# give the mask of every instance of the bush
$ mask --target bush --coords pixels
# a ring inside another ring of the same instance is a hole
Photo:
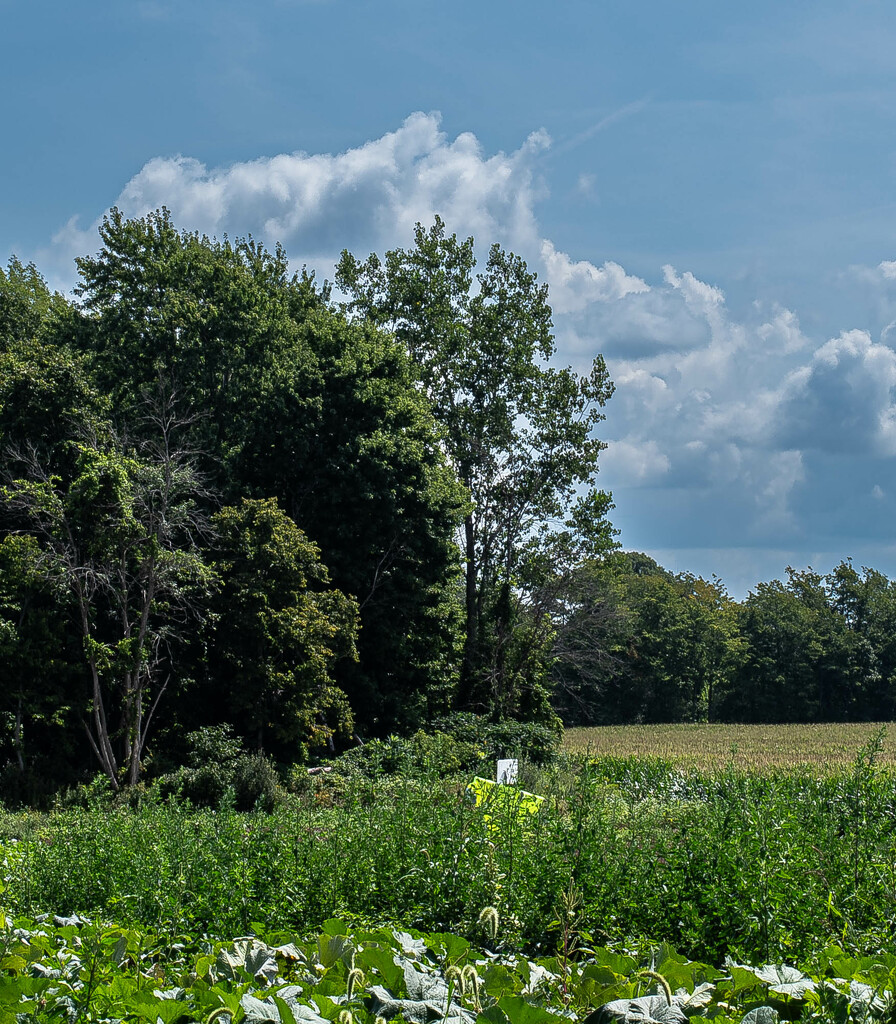
[[[217,808],[231,803],[237,810],[250,810],[256,807],[266,810],[272,810],[280,796],[279,781],[275,767],[269,759],[259,752],[245,752],[239,739],[233,736],[230,725],[207,726],[188,735],[188,765],[160,777],[156,785],[163,797],[173,796],[188,800],[194,805]]]
[[[483,750],[470,743],[460,741],[442,731],[428,734],[421,730],[407,738],[394,735],[384,739],[374,739],[340,756],[333,764],[333,768],[343,775],[358,774],[371,779],[386,775],[414,773],[444,778],[461,772],[475,770],[486,755]]]
[[[562,735],[562,727],[558,721],[556,725],[510,720],[496,721],[469,713],[455,713],[436,720],[434,727],[446,733],[460,743],[478,747],[489,760],[514,757],[542,766],[552,763],[557,755]]]
[[[267,811],[273,810],[281,795],[278,774],[271,760],[258,752],[253,753],[241,753],[234,763],[233,786],[236,810],[249,810],[255,808]]]
[[[412,736],[405,738],[393,735],[385,739],[375,739],[340,756],[332,765],[340,774],[347,775],[357,773],[369,778],[401,773],[429,775],[443,778],[463,772],[481,771],[483,765],[487,766],[487,774],[492,775],[495,760],[512,756],[538,766],[546,766],[555,760],[559,747],[560,733],[543,724],[512,721],[494,722],[484,717],[466,713],[458,713],[435,721],[435,731],[428,733],[421,730]]]

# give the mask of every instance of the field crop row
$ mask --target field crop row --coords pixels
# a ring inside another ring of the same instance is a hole
[[[558,956],[531,959],[502,949],[497,919],[482,951],[456,935],[409,933],[395,928],[363,929],[332,919],[310,935],[267,933],[256,926],[255,933],[229,942],[186,935],[175,941],[137,929],[98,923],[75,917],[7,920],[0,913],[0,1024],[35,1024],[40,1021],[169,1024],[222,1020],[234,1024],[375,1024],[392,1019],[409,1024],[561,1024],[583,1019],[589,1024],[684,1024],[703,1021],[778,1024],[780,1018],[841,1024],[864,1024],[887,1019],[896,988],[896,955],[854,959],[837,946],[824,950],[805,971],[786,964],[748,965],[728,960],[721,969],[682,957],[666,946],[654,947],[648,956],[633,956],[623,950],[569,944]]]
[[[564,746],[567,750],[594,756],[663,758],[678,764],[712,768],[735,767],[751,771],[794,766],[814,766],[823,770],[840,769],[854,761],[857,750],[876,737],[886,727],[880,723],[820,723],[780,725],[772,724],[700,724],[657,724],[570,728],[564,734]],[[877,758],[879,762],[896,765],[896,736],[883,733]]]

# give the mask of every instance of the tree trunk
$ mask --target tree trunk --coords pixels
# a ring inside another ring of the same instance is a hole
[[[25,768],[23,754],[23,698],[21,690],[18,695],[15,718],[14,729],[14,740],[13,740],[17,763],[20,775],[24,775]]]
[[[479,639],[479,619],[478,566],[476,554],[474,526],[472,514],[468,514],[464,521],[465,547],[465,630],[464,649],[457,701],[458,709],[469,710],[471,705],[474,691]]]

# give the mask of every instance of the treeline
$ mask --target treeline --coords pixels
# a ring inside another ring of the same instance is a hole
[[[101,251],[77,260],[79,283],[72,302],[50,292],[37,269],[13,259],[0,278],[0,446],[3,474],[0,546],[0,754],[8,780],[39,779],[56,786],[101,770],[115,789],[182,761],[190,733],[204,726],[231,725],[246,746],[288,763],[374,735],[413,730],[454,712],[551,723],[552,621],[536,596],[570,568],[613,547],[609,496],[594,488],[600,444],[593,432],[613,388],[600,357],[585,376],[549,364],[554,351],[547,291],[520,259],[494,245],[478,273],[472,242],[448,235],[441,221],[416,231],[415,247],[360,261],[345,252],[338,268],[339,301],[307,274],[290,275],[285,254],[248,240],[219,241],[177,230],[164,210],[134,221],[113,210],[100,229]]]
[[[888,721],[896,717],[896,584],[875,569],[856,570],[848,559],[828,574],[788,568],[786,580],[761,583],[741,603],[730,598],[719,580],[708,581],[688,574],[673,575],[644,554],[615,552],[578,568],[568,592],[572,597],[555,639],[555,705],[569,724],[699,721],[741,722]]]
[[[337,268],[338,295],[250,239],[218,241],[176,229],[165,210],[134,221],[113,210],[100,229],[100,251],[77,260],[79,282],[73,302],[50,291],[36,267],[12,259],[0,278],[0,763],[4,792],[48,792],[101,771],[114,789],[182,765],[197,729],[229,726],[244,746],[286,764],[389,733],[472,722],[583,723],[722,719],[772,721],[892,717],[896,655],[893,587],[881,574],[843,564],[829,577],[798,571],[734,603],[718,583],[670,574],[648,558],[616,551],[609,496],[595,486],[601,443],[594,434],[613,388],[600,356],[585,375],[556,366],[547,291],[519,258],[494,245],[478,270],[472,242],[448,234],[442,221],[416,231],[414,247],[360,260],[345,252]]]

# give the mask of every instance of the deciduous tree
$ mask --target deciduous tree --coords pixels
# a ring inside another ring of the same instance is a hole
[[[214,581],[198,547],[206,516],[195,501],[201,489],[189,458],[179,453],[173,443],[177,417],[170,396],[150,410],[157,436],[133,449],[114,438],[84,438],[74,443],[74,471],[69,481],[49,471],[30,448],[14,461],[21,473],[1,490],[5,509],[35,537],[40,547],[39,564],[45,579],[67,592],[81,636],[89,681],[84,728],[93,752],[114,788],[137,782],[153,716],[170,678],[170,651],[179,634],[178,626],[201,612],[203,600]]]
[[[472,505],[463,522],[461,541],[465,570],[465,647],[458,702],[464,708],[505,710],[519,702],[518,686],[525,688],[518,658],[508,659],[508,639],[515,630],[512,595],[526,586],[520,570],[532,540],[566,518],[581,492],[592,515],[579,517],[577,523],[603,542],[609,498],[594,489],[598,455],[604,446],[592,433],[613,390],[603,360],[597,357],[586,375],[548,365],[554,350],[547,290],[521,259],[494,244],[478,276],[472,238],[460,242],[438,217],[429,231],[417,225],[414,249],[389,251],[382,260],[374,254],[362,262],[345,251],[337,269],[336,283],[350,297],[346,309],[394,333],[414,359],[422,386],[443,429],[443,443],[457,475],[469,491]]]

